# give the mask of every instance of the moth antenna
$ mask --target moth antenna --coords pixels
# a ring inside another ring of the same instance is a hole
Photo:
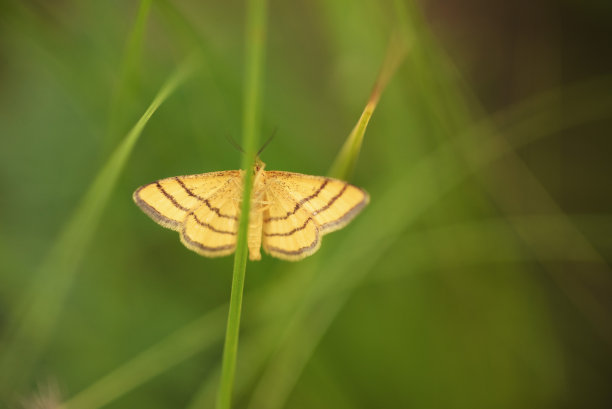
[[[225,135],[227,141],[235,148],[240,152],[244,154],[245,153],[242,147],[228,134]]]
[[[278,128],[275,128],[272,133],[272,134],[262,146],[258,151],[256,156],[259,157],[259,156],[271,141],[275,136]]]

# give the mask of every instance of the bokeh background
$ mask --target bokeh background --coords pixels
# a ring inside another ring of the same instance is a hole
[[[408,56],[385,92],[372,119],[352,182],[371,192],[371,204],[349,227],[325,237],[321,251],[300,264],[267,258],[248,265],[235,400],[238,408],[609,408],[612,404],[612,189],[612,4],[608,1],[424,1],[270,1],[262,107],[261,140],[277,129],[277,136],[262,155],[269,168],[324,175],[366,103],[392,35],[400,35],[408,45]],[[0,1],[0,406],[12,408],[64,401],[74,408],[213,408],[231,280],[232,258],[205,259],[183,248],[175,232],[159,228],[134,205],[130,195],[138,186],[164,177],[238,168],[241,157],[225,137],[241,138],[246,6],[242,1],[30,1]],[[147,124],[107,197],[96,197],[100,218],[77,217],[83,198],[104,165],[174,71],[195,54],[202,63],[172,92]]]

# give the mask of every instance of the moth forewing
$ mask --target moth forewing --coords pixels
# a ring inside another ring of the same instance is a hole
[[[270,203],[267,211],[264,215],[264,223],[263,246],[266,251],[276,257],[291,260],[299,260],[317,251],[320,246],[320,236],[344,226],[368,203],[369,197],[364,191],[340,180],[288,172],[271,171],[266,174],[268,194]]]

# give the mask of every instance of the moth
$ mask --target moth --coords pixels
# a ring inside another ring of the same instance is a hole
[[[337,179],[280,171],[266,171],[264,163],[257,158],[253,169],[254,175],[248,229],[249,260],[261,260],[260,248],[270,255],[284,260],[297,261],[315,253],[320,248],[322,236],[345,226],[369,203],[369,196],[365,191],[346,182]],[[179,232],[181,241],[189,249],[207,257],[215,257],[229,255],[235,251],[243,191],[244,170],[231,170],[167,178],[140,187],[133,194],[134,201],[149,217],[162,226]]]

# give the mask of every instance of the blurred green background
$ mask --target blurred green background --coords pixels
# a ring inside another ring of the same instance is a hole
[[[612,8],[609,1],[338,1],[270,2],[263,87],[261,140],[279,129],[262,157],[268,168],[324,175],[364,107],[393,33],[405,39],[410,51],[373,115],[352,182],[371,192],[371,204],[349,227],[325,237],[321,251],[300,263],[290,263],[268,258],[248,264],[235,399],[237,408],[609,408],[612,403],[612,195],[610,180],[612,173]],[[0,1],[0,407],[37,407],[38,400],[67,401],[70,408],[205,408],[213,406],[231,281],[232,258],[206,259],[184,249],[175,233],[157,226],[134,205],[130,196],[137,187],[163,177],[239,168],[240,155],[225,139],[241,135],[246,5],[239,1],[30,1]],[[79,205],[101,169],[168,79],[192,56],[199,62],[150,119],[124,166],[110,165],[119,174],[116,183],[98,184],[87,203]]]

